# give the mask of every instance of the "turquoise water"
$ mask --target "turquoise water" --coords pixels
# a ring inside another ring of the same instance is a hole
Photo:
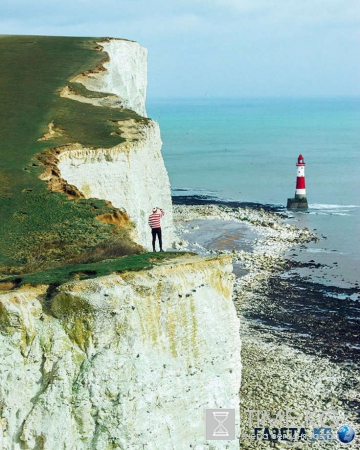
[[[148,100],[148,115],[160,123],[163,142],[163,155],[174,193],[185,193],[177,189],[188,189],[188,193],[211,194],[224,199],[286,205],[287,198],[294,196],[297,158],[300,153],[305,157],[307,194],[310,207],[308,213],[294,213],[292,221],[302,226],[306,226],[327,237],[316,244],[311,244],[298,255],[301,260],[313,259],[317,262],[330,265],[328,270],[312,276],[323,283],[348,285],[360,280],[360,98],[326,99],[205,99],[184,99]]]

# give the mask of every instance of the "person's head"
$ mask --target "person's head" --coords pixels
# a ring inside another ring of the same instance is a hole
[[[152,213],[156,213],[157,211],[157,207],[153,207],[152,209]]]

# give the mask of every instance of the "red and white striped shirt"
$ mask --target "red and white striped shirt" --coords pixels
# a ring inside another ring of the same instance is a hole
[[[149,216],[149,220],[148,221],[149,225],[152,229],[155,228],[159,228],[161,227],[160,220],[164,215],[165,214],[163,210],[160,210],[160,213],[154,213]]]

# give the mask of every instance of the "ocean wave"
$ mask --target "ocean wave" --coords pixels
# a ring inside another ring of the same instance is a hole
[[[188,192],[195,193],[201,193],[201,195],[207,194],[211,194],[212,195],[217,194],[217,191],[207,190],[209,189],[197,188],[180,188],[172,187],[171,190],[173,194],[177,192],[185,192],[190,193]]]
[[[309,204],[309,208],[311,209],[320,210],[332,210],[348,208],[360,208],[360,206],[358,205],[347,205],[329,204]]]
[[[332,250],[325,249],[321,248],[307,248],[306,251],[310,253],[333,253]]]
[[[345,210],[341,212],[337,211],[339,210],[334,210],[320,211],[320,209],[318,213],[318,211],[313,211],[308,213],[311,215],[322,215],[327,216],[331,215],[344,216],[351,216],[351,214],[347,212],[350,210]]]

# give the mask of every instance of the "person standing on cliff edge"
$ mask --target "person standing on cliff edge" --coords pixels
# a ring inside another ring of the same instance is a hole
[[[158,236],[160,251],[163,251],[162,246],[162,237],[160,220],[164,215],[165,214],[163,210],[159,207],[155,207],[152,209],[152,213],[149,217],[148,223],[152,230],[152,241],[153,251],[156,252],[155,248],[156,236]]]

